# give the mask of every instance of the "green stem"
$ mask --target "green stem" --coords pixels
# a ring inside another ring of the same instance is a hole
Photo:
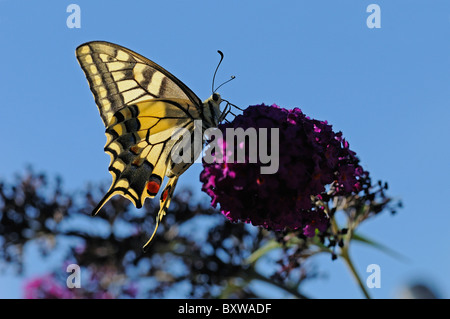
[[[362,281],[350,257],[349,252],[349,246],[353,236],[353,229],[355,228],[355,224],[348,222],[348,232],[346,236],[345,242],[343,247],[342,247],[340,255],[349,269],[354,279],[360,288],[366,299],[371,299],[371,298],[367,290],[365,285]],[[333,217],[331,220],[332,231],[337,235],[339,228],[335,219]]]
[[[344,260],[355,280],[366,298],[367,299],[371,299],[371,298],[365,286],[357,272],[355,267],[354,266],[348,253],[348,247],[347,247],[342,250],[341,256]]]
[[[366,287],[359,276],[357,271],[356,271],[355,267],[352,262],[349,255],[348,256],[348,252],[344,253],[346,254],[341,254],[342,258],[344,258],[346,264],[350,270],[351,273],[361,289],[361,290],[366,298],[370,300],[370,296],[368,292],[367,291]]]

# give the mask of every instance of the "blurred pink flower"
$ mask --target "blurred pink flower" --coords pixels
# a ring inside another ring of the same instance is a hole
[[[31,280],[26,283],[24,289],[24,299],[70,299],[74,297],[73,293],[66,287],[59,284],[55,279],[52,274],[48,274]]]

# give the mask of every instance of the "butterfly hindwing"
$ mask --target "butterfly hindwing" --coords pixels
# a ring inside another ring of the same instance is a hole
[[[184,84],[168,71],[150,60],[128,49],[115,44],[99,41],[84,43],[76,49],[76,56],[87,78],[104,124],[108,126],[113,115],[119,110],[128,105],[151,99],[166,98],[173,98],[190,100],[199,110],[202,104],[201,100]]]
[[[115,113],[111,119],[110,124],[106,129],[107,141],[104,150],[111,158],[109,170],[113,178],[112,185],[102,200],[93,211],[95,215],[112,196],[119,194],[129,199],[138,208],[142,207],[145,198],[155,196],[158,192],[170,163],[171,152],[178,140],[174,137],[177,130],[184,128],[189,131],[193,130],[194,120],[198,115],[196,109],[186,100],[167,100],[153,99],[128,106]]]
[[[153,239],[159,226],[159,224],[164,216],[166,215],[168,208],[173,197],[173,194],[179,177],[177,176],[173,176],[175,177],[170,178],[162,193],[161,192],[160,203],[160,209],[156,217],[156,221],[155,226],[153,233],[149,239],[143,247],[144,251],[148,250],[149,245]]]

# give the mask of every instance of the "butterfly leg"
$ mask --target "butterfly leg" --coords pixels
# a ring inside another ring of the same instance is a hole
[[[153,233],[150,238],[143,247],[144,252],[148,251],[149,246],[155,235],[161,221],[164,216],[165,216],[169,206],[178,180],[178,176],[173,176],[168,182],[164,190],[161,195],[160,200],[160,209],[156,217],[155,228]]]

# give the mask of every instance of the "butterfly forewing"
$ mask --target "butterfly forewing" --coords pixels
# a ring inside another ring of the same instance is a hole
[[[189,88],[169,72],[157,64],[138,54],[128,49],[112,43],[96,41],[83,44],[76,49],[76,56],[87,78],[104,124],[108,126],[109,122],[114,114],[125,106],[142,101],[159,98],[174,98],[190,100],[196,108],[200,109],[202,102]]]

